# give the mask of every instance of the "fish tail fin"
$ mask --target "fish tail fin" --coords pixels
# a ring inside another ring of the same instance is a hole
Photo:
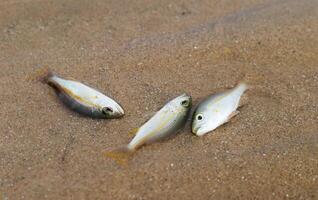
[[[234,89],[239,95],[239,96],[243,94],[245,91],[249,89],[249,87],[246,83],[242,82],[240,82]]]
[[[44,68],[40,68],[40,69],[33,73],[28,75],[26,78],[27,81],[41,81],[43,83],[49,83],[50,78],[55,75],[49,68],[45,67]]]
[[[118,165],[126,167],[128,164],[129,159],[130,157],[133,153],[132,149],[131,151],[127,146],[119,148],[109,151],[105,152],[105,154],[104,154],[106,157],[111,159],[115,161]]]

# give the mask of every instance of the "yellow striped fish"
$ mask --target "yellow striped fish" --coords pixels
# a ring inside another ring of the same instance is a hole
[[[94,89],[84,84],[77,81],[64,79],[48,71],[43,78],[43,81],[47,83],[54,88],[58,96],[62,101],[64,103],[73,110],[81,114],[95,118],[118,118],[124,116],[124,110],[119,104],[109,97]]]
[[[125,155],[133,152],[138,149],[142,145],[151,143],[167,137],[175,133],[184,126],[187,120],[190,110],[191,110],[192,100],[190,96],[186,94],[177,97],[169,102],[162,108],[151,118],[137,130],[135,136],[128,145],[123,148],[111,152],[107,152],[106,156],[114,159],[120,162],[126,160]]]

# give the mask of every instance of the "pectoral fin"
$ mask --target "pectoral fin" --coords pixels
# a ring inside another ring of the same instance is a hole
[[[236,115],[240,113],[237,109],[236,111],[232,112],[228,117],[225,123],[229,122],[230,120],[231,119],[236,116]]]

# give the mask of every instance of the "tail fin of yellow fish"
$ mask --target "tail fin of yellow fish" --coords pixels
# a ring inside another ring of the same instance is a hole
[[[32,74],[28,75],[26,78],[27,81],[36,81],[36,80],[40,81],[44,83],[48,83],[49,82],[49,78],[53,76],[54,76],[54,74],[49,68],[45,67],[43,68],[41,68]]]
[[[104,153],[106,154],[104,154],[106,157],[111,159],[115,161],[118,165],[126,167],[128,164],[128,160],[129,162],[130,157],[133,153],[133,151],[129,149],[125,145],[125,147],[120,148],[110,151]]]

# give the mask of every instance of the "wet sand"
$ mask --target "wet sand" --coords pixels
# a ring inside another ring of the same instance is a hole
[[[249,0],[227,1],[206,0],[198,1],[189,0],[179,1],[164,0],[160,1],[141,0],[137,1],[67,0],[1,0],[0,5],[0,95],[1,108],[0,117],[0,200],[27,199],[230,199],[318,199],[318,4],[317,0]],[[127,143],[131,140],[130,130],[138,127],[167,101],[184,92],[191,94],[195,103],[210,94],[233,86],[243,80],[253,87],[242,98],[241,113],[227,124],[201,138],[192,136],[189,125],[176,136],[168,140],[141,148],[133,157],[125,169],[103,155],[107,151]],[[65,108],[48,85],[37,82],[27,81],[27,77],[43,67],[48,67],[62,76],[74,78],[97,88],[120,102],[126,110],[126,116],[119,120],[96,120],[80,116]]]

